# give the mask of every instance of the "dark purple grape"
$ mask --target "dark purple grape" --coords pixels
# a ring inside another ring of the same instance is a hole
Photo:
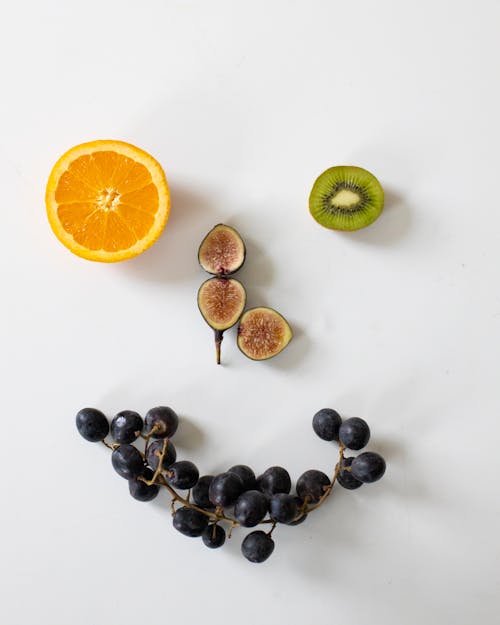
[[[147,457],[146,457],[148,465],[155,471],[158,467],[161,452],[162,452],[165,438],[151,442],[148,447],[147,452]],[[176,456],[177,456],[175,447],[172,442],[168,440],[162,463],[162,469],[165,470],[176,461]]]
[[[240,477],[234,473],[225,472],[214,477],[209,487],[209,497],[210,501],[214,506],[225,507],[232,505],[243,491],[243,483]]]
[[[289,493],[291,489],[291,481],[289,473],[283,468],[278,466],[274,466],[269,468],[260,476],[257,479],[258,488],[266,495],[271,496],[277,493]]]
[[[318,470],[308,470],[301,475],[298,480],[296,486],[298,496],[304,501],[307,497],[307,503],[317,503],[324,494],[327,488],[330,484],[330,480],[326,474]]]
[[[198,480],[199,476],[198,468],[190,461],[179,461],[170,465],[166,474],[168,483],[174,487],[185,490],[194,487]]]
[[[371,483],[381,479],[385,472],[386,468],[386,464],[384,458],[376,452],[364,452],[352,460],[351,471],[353,477],[363,483]]]
[[[110,429],[112,438],[119,444],[128,444],[132,443],[137,439],[143,428],[144,424],[142,417],[137,412],[129,410],[125,410],[116,414],[111,423],[111,427]]]
[[[137,478],[135,479],[129,480],[129,491],[132,497],[141,502],[147,502],[153,500],[158,494],[159,490],[159,486],[155,484],[148,485],[143,481]],[[146,467],[142,476],[147,480],[151,480],[153,477],[153,472],[150,468]]]
[[[143,457],[139,450],[132,445],[126,444],[118,447],[112,452],[111,456],[112,464],[116,472],[122,477],[128,480],[133,479],[144,473],[145,465]]]
[[[258,530],[250,533],[245,538],[242,543],[241,550],[245,558],[251,562],[256,563],[261,563],[268,559],[274,549],[274,542],[271,536],[262,531]]]
[[[213,524],[209,524],[204,530],[202,534],[202,538],[203,542],[207,547],[212,548],[218,548],[222,546],[225,542],[226,538],[226,534],[224,529],[219,525]]]
[[[263,520],[267,513],[268,509],[268,499],[262,492],[254,490],[244,492],[238,498],[234,507],[234,517],[243,527],[253,527],[257,525]]]
[[[342,420],[340,416],[335,410],[329,408],[325,408],[320,410],[314,415],[312,423],[314,432],[322,439],[328,441],[338,440],[340,425],[341,427]]]
[[[362,486],[362,482],[353,477],[351,471],[346,471],[343,469],[350,467],[355,457],[344,457],[342,463],[341,468],[337,477],[337,482],[344,488],[349,490],[353,490],[358,488]]]
[[[158,406],[150,409],[146,415],[145,420],[145,426],[146,432],[150,432],[155,426],[155,431],[152,437],[160,439],[160,438],[173,437],[178,427],[179,419],[176,413],[169,407]]]
[[[99,442],[105,439],[109,432],[109,424],[105,415],[100,411],[94,408],[84,408],[79,411],[76,416],[76,427],[81,436],[86,440],[90,442]]]
[[[296,517],[298,512],[298,508],[295,496],[283,493],[277,493],[270,498],[269,505],[270,515],[272,519],[281,523],[291,523]]]
[[[193,501],[198,507],[203,508],[209,510],[214,508],[209,498],[209,488],[214,476],[210,475],[201,476],[196,484],[193,488],[191,493]]]
[[[208,524],[208,517],[204,514],[191,508],[185,506],[176,510],[173,520],[173,527],[186,536],[193,537],[198,537],[202,535]]]
[[[241,479],[243,483],[243,489],[244,491],[256,489],[256,477],[254,472],[251,468],[246,465],[236,465],[227,470],[231,473],[236,473]]]
[[[342,444],[349,449],[355,450],[359,450],[366,446],[370,438],[370,430],[368,424],[362,419],[355,416],[344,421],[340,427],[339,432],[339,439]]]

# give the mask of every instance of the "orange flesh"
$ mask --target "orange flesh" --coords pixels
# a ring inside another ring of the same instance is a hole
[[[110,252],[129,248],[145,236],[152,226],[159,202],[158,191],[147,168],[143,165],[127,157],[112,151],[104,151],[79,157],[70,164],[66,172],[60,178],[55,191],[55,199],[58,205],[57,212],[62,227],[80,244],[91,250],[101,249]]]

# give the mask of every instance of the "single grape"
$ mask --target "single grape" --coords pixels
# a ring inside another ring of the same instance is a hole
[[[237,474],[241,479],[243,483],[243,491],[254,490],[256,487],[256,477],[254,472],[251,468],[246,465],[236,465],[227,470],[228,472]]]
[[[185,506],[176,510],[173,520],[173,527],[186,536],[193,537],[198,537],[202,535],[208,524],[208,517],[204,514],[191,508]]]
[[[346,471],[343,469],[350,467],[355,457],[344,457],[341,466],[341,468],[337,477],[337,482],[344,488],[349,490],[353,490],[358,488],[362,486],[362,482],[357,479],[353,477],[351,471]]]
[[[147,502],[153,500],[158,494],[159,490],[159,486],[155,484],[151,485],[148,485],[143,481],[138,478],[129,480],[129,491],[132,497],[141,502]],[[154,472],[150,468],[146,467],[142,476],[147,480],[152,480]]]
[[[158,406],[150,409],[146,415],[145,420],[145,428],[148,433],[155,427],[155,431],[152,437],[160,439],[160,438],[173,437],[178,427],[179,419],[176,413],[169,407]]]
[[[312,423],[314,432],[322,439],[328,441],[338,440],[339,431],[342,421],[341,416],[334,410],[329,408],[325,408],[320,410],[314,415]]]
[[[257,525],[263,520],[267,513],[268,509],[268,499],[261,491],[251,490],[241,494],[236,501],[234,508],[234,517],[243,527],[253,527]]]
[[[381,479],[385,472],[386,468],[386,464],[384,458],[376,452],[364,452],[352,460],[351,470],[352,476],[361,482],[366,483],[371,483]]]
[[[76,414],[76,426],[81,436],[88,441],[93,442],[99,442],[105,439],[109,432],[109,424],[105,415],[100,411],[94,408],[83,408]]]
[[[209,487],[209,498],[211,503],[215,506],[226,507],[232,505],[243,491],[243,483],[240,477],[236,473],[225,472],[214,477]]]
[[[274,466],[269,468],[260,476],[257,479],[258,488],[266,495],[271,496],[277,493],[289,493],[291,489],[291,481],[289,473],[283,468],[278,466]]]
[[[298,496],[303,500],[307,499],[307,503],[317,503],[325,493],[326,489],[330,484],[330,480],[326,474],[318,470],[308,470],[301,475],[298,480],[296,486]]]
[[[128,480],[133,479],[144,473],[145,465],[143,457],[139,450],[132,445],[126,444],[118,447],[112,452],[111,456],[112,464],[116,472],[122,477]]]
[[[156,471],[158,467],[160,456],[162,452],[164,443],[164,439],[160,439],[152,442],[148,447],[147,452],[147,463],[152,469]],[[177,456],[175,447],[172,442],[168,440],[162,464],[162,469],[165,470],[176,461],[176,456]]]
[[[170,485],[180,489],[186,490],[194,487],[198,480],[199,476],[198,468],[190,461],[179,461],[170,465],[166,474],[167,476],[167,480]]]
[[[269,505],[270,515],[272,519],[281,523],[291,523],[297,517],[298,508],[295,496],[283,493],[277,493],[270,498]]]
[[[243,541],[241,546],[241,550],[245,558],[251,562],[256,563],[261,563],[268,559],[274,549],[274,542],[271,536],[262,531],[254,531],[247,535]]]
[[[353,417],[344,421],[341,425],[339,431],[339,439],[342,444],[349,449],[355,450],[359,450],[366,446],[370,438],[370,430],[368,425],[365,420],[357,417]]]
[[[142,417],[137,412],[129,410],[125,410],[118,413],[112,420],[110,429],[112,438],[119,444],[129,444],[134,442],[142,431],[144,424]]]
[[[218,548],[222,546],[225,542],[226,538],[226,534],[224,529],[220,525],[214,524],[209,524],[204,530],[202,534],[202,538],[203,542],[207,547],[212,548]]]
[[[209,488],[214,476],[210,475],[201,476],[196,484],[193,488],[191,493],[193,501],[198,507],[203,508],[209,510],[214,508],[209,498]]]

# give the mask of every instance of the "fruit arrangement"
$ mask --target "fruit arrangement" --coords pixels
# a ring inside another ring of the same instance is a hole
[[[188,537],[200,537],[208,548],[220,548],[236,527],[255,528],[242,540],[241,551],[249,562],[265,562],[275,547],[273,534],[279,525],[298,525],[326,501],[336,483],[349,491],[378,480],[385,474],[386,464],[381,455],[366,451],[356,456],[345,456],[346,450],[359,451],[367,445],[371,432],[365,420],[356,417],[343,420],[333,409],[322,409],[313,416],[313,429],[320,439],[338,443],[338,458],[331,477],[316,469],[309,469],[298,478],[294,493],[289,473],[283,467],[272,466],[258,476],[247,465],[235,465],[219,475],[200,475],[197,465],[188,460],[179,460],[172,439],[179,425],[178,415],[169,407],[160,406],[150,409],[144,419],[135,411],[127,410],[117,413],[110,423],[102,411],[84,407],[76,416],[77,429],[85,440],[102,443],[111,450],[112,468],[127,481],[131,497],[143,502],[154,500],[162,486],[170,493],[173,527]],[[53,167],[46,188],[46,206],[49,222],[57,238],[72,252],[89,260],[111,262],[129,259],[148,249],[159,237],[169,217],[170,195],[165,174],[157,161],[141,149],[122,141],[104,140],[77,145],[63,154]],[[216,360],[219,365],[224,332],[239,322],[237,344],[242,353],[254,360],[266,360],[280,353],[292,339],[292,332],[285,318],[272,308],[257,307],[246,310],[246,290],[233,275],[243,266],[246,256],[245,243],[236,229],[219,223],[205,236],[198,250],[199,265],[212,276],[199,287],[197,299],[200,312],[215,334]],[[384,193],[380,183],[370,172],[358,167],[340,166],[327,169],[315,181],[309,197],[309,210],[316,221],[327,228],[350,231],[365,227],[377,219],[383,209]]]
[[[118,413],[110,423],[102,412],[94,408],[84,408],[76,414],[76,426],[82,437],[91,442],[101,442],[111,450],[112,466],[119,475],[128,481],[129,492],[136,500],[147,502],[155,498],[162,486],[170,493],[173,527],[187,537],[200,537],[206,546],[213,549],[222,546],[236,527],[252,528],[262,525],[265,529],[252,530],[242,541],[241,550],[244,557],[251,562],[264,562],[273,552],[275,545],[273,533],[280,524],[295,526],[305,521],[309,514],[321,506],[329,496],[336,482],[345,489],[352,490],[380,479],[385,474],[386,462],[377,452],[364,452],[356,456],[345,456],[346,450],[359,451],[366,446],[370,438],[370,430],[366,421],[357,417],[342,419],[338,412],[328,408],[322,409],[315,414],[312,421],[313,430],[322,440],[337,442],[339,451],[338,459],[331,477],[319,470],[311,469],[304,472],[296,482],[296,492],[292,493],[292,483],[288,470],[274,465],[258,476],[247,465],[236,465],[217,475],[200,475],[197,466],[189,460],[178,460],[175,447],[171,440],[178,428],[179,418],[171,408],[160,406],[149,410],[144,419],[136,412],[127,410]],[[106,441],[109,434],[114,442]],[[141,450],[138,445],[139,441],[144,444]]]
[[[214,276],[203,283],[199,289],[197,298],[199,310],[207,323],[215,332],[216,362],[220,365],[221,347],[224,332],[235,325],[239,321],[237,344],[242,353],[252,360],[264,360],[274,357],[286,347],[292,338],[292,331],[286,319],[275,310],[267,307],[252,308],[244,312],[246,301],[246,292],[241,282],[230,276],[243,266],[246,256],[246,249],[242,238],[235,229],[223,224],[218,224],[205,236],[198,250],[198,260],[203,269]]]

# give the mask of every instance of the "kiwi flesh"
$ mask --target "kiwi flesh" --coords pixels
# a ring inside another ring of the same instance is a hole
[[[215,335],[216,355],[217,364],[220,364],[221,346],[224,331],[235,325],[242,315],[246,302],[246,292],[243,286],[238,280],[231,278],[223,278],[216,277],[206,280],[200,287],[197,298],[199,310],[207,323],[214,331]]]
[[[241,318],[238,330],[238,336],[237,343],[240,350],[249,358],[255,360],[265,360],[274,357],[286,347],[292,338],[292,331],[286,319],[279,313],[271,308],[263,307],[258,307],[247,310]]]
[[[309,209],[313,217],[318,223],[327,228],[345,231],[353,231],[366,227],[377,219],[382,211],[384,203],[384,192],[382,186],[375,176],[363,168],[352,166],[336,166],[326,170],[315,181],[309,197]]]
[[[218,224],[206,235],[201,244],[198,251],[198,259],[201,266],[204,270],[213,275],[222,276],[231,275],[241,268],[245,260],[246,252],[245,245],[239,233],[233,228],[224,224]]]

